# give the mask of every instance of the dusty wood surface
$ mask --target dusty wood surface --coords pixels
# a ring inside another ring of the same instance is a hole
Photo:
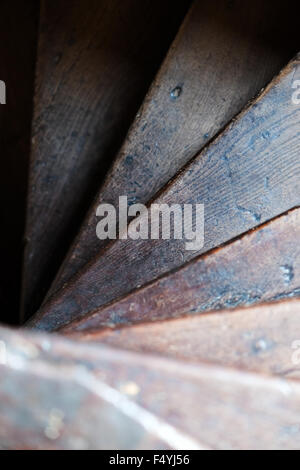
[[[71,342],[58,337],[26,335],[22,333],[1,330],[0,337],[6,348],[6,355],[2,357],[0,393],[0,446],[6,448],[61,449],[79,448],[114,449],[164,448],[183,449],[209,448],[224,449],[299,449],[300,385],[297,381],[292,381],[201,364],[195,365],[148,355],[115,350],[102,346],[95,346]]]
[[[19,315],[21,271],[25,217],[25,205],[30,146],[30,132],[32,116],[32,102],[34,83],[34,65],[35,65],[39,2],[35,0],[21,1],[1,0],[0,25],[1,36],[0,47],[0,80],[5,82],[6,88],[6,105],[0,105],[0,138],[1,160],[0,183],[0,206],[1,216],[0,249],[1,268],[0,273],[0,312],[1,321],[13,324],[18,323]]]
[[[191,315],[173,320],[159,321],[121,328],[78,332],[73,337],[87,341],[95,341],[115,347],[122,348],[137,352],[161,354],[178,359],[193,361],[208,362],[228,367],[234,367],[239,369],[282,376],[288,378],[300,379],[300,300],[289,300],[225,312],[214,312],[203,315]]]
[[[24,309],[26,316],[38,307],[61,262],[70,241],[79,228],[81,221],[126,133],[129,126],[184,16],[189,1],[129,0],[74,0],[68,2],[42,0],[38,56],[32,155],[26,234],[27,243],[24,266]]]
[[[66,349],[62,343],[55,352],[50,353],[46,350],[53,347],[53,339],[31,340],[21,335],[7,334],[1,333],[1,341],[5,340],[7,365],[0,365],[1,377],[0,394],[1,398],[0,411],[0,446],[11,450],[82,450],[95,449],[99,450],[120,449],[172,449],[157,430],[158,426],[164,424],[159,418],[151,430],[139,417],[140,408],[126,412],[125,406],[129,407],[129,401],[118,390],[114,390],[107,386],[97,374],[88,371],[92,362],[83,357],[79,360],[72,357],[71,344]],[[76,349],[77,345],[72,345]]]
[[[300,209],[297,209],[275,220],[235,241],[204,256],[197,258],[176,272],[165,276],[119,300],[108,305],[77,322],[76,321],[67,326],[67,331],[84,331],[104,327],[108,325],[125,325],[139,322],[173,318],[189,313],[195,314],[219,309],[232,308],[244,305],[252,305],[259,302],[300,295]]]
[[[79,318],[111,301],[120,297],[200,255],[242,234],[292,208],[300,205],[299,185],[300,181],[300,165],[299,161],[300,145],[299,125],[300,121],[300,107],[292,102],[292,87],[295,77],[300,76],[300,61],[297,57],[271,83],[262,94],[241,113],[212,144],[196,157],[178,177],[174,179],[156,199],[155,203],[180,204],[192,204],[201,203],[205,205],[205,246],[199,251],[186,251],[185,240],[118,240],[110,245],[67,286],[41,309],[30,324],[42,329],[52,330]]]
[[[97,197],[75,241],[51,290],[52,293],[64,284],[102,249],[108,242],[98,240],[95,233],[97,221],[96,208],[100,202],[112,203],[117,208],[119,195],[127,195],[130,202],[146,202],[225,125],[293,56],[297,42],[292,42],[293,32],[289,8],[288,21],[285,17],[287,7],[280,2],[251,0],[233,2],[226,0],[219,0],[212,2],[196,2],[179,33],[116,159],[115,163]]]

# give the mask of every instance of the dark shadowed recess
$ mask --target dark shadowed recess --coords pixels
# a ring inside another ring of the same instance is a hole
[[[17,323],[20,298],[21,265],[22,257],[28,170],[34,82],[34,67],[36,56],[37,33],[39,10],[39,2],[35,0],[2,0],[0,4],[0,77],[6,84],[6,105],[0,105],[0,146],[1,156],[0,189],[1,228],[0,233],[0,258],[1,262],[0,277],[0,321],[12,324]]]

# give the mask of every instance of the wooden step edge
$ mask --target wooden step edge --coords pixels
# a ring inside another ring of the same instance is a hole
[[[131,449],[150,448],[154,445],[169,449],[244,449],[296,449],[299,445],[300,382],[204,364],[191,364],[146,354],[137,354],[110,348],[102,345],[89,345],[54,336],[17,332],[1,329],[0,338],[5,347],[5,355],[2,354],[0,393],[0,446],[7,448],[48,448],[52,449],[89,448],[105,449],[108,443],[111,449]],[[106,433],[100,432],[105,423]]]

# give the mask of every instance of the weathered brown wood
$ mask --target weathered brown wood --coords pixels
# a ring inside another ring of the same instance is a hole
[[[201,203],[205,205],[205,246],[199,251],[186,251],[185,240],[116,240],[89,265],[63,290],[43,307],[31,324],[43,329],[52,330],[79,318],[111,301],[120,297],[200,255],[234,238],[292,208],[300,205],[299,185],[300,181],[300,135],[299,131],[300,115],[300,107],[292,101],[292,87],[295,77],[300,76],[300,61],[299,56],[287,66],[271,83],[262,94],[241,113],[212,144],[196,157],[175,180],[168,185],[155,201],[156,203],[179,204],[192,204]]]
[[[149,85],[175,34],[190,1],[128,0],[74,0],[67,2],[42,0],[41,23],[39,39],[32,156],[28,205],[24,273],[24,310],[26,315],[32,313],[39,305],[61,262],[64,255],[114,156],[117,151]]]
[[[66,260],[52,288],[51,293],[61,287],[106,245],[108,241],[100,241],[95,237],[96,217],[96,208],[100,202],[109,202],[118,208],[118,197],[126,194],[131,202],[146,202],[189,160],[236,114],[290,59],[296,52],[290,7],[281,2],[250,0],[236,1],[218,0],[213,2],[196,2],[175,41],[118,155],[115,163],[99,193]]]
[[[291,378],[300,379],[300,300],[289,300],[229,311],[215,312],[203,315],[191,315],[173,320],[159,321],[114,329],[94,330],[75,333],[70,330],[70,334],[81,340],[97,342],[104,344],[137,352],[161,354],[178,359],[193,361],[208,362],[228,367]]]
[[[88,365],[96,366],[95,353],[92,361],[88,350],[81,358],[72,356],[78,345],[65,343],[44,337],[39,339],[26,337],[21,334],[7,333],[2,330],[0,336],[6,347],[5,362],[2,350],[0,397],[0,447],[15,450],[84,450],[95,449],[99,450],[120,449],[171,449],[168,440],[163,438],[159,428],[167,425],[164,421],[137,406],[129,410],[131,402],[120,390],[107,386],[101,377],[101,366],[96,373],[89,372]],[[144,415],[155,422],[148,427]],[[52,353],[47,352],[47,347],[52,348]]]
[[[25,205],[30,146],[30,132],[32,116],[32,102],[34,83],[34,68],[35,62],[39,4],[36,0],[21,1],[15,0],[1,0],[0,10],[0,80],[4,82],[6,87],[6,104],[0,104],[0,139],[1,159],[0,182],[0,210],[1,214],[0,249],[1,268],[0,273],[0,320],[15,325],[19,320],[20,289],[25,215]]]
[[[108,305],[77,322],[72,323],[66,327],[66,331],[87,331],[97,328],[102,328],[108,325],[122,325],[140,322],[172,318],[191,313],[195,314],[219,309],[232,308],[287,297],[300,296],[300,208],[286,214],[224,247],[216,250],[204,256],[197,258],[176,272],[165,276],[143,288],[135,291],[123,299]]]
[[[299,449],[300,393],[299,382],[201,364],[196,365],[148,355],[116,350],[110,348],[71,342],[55,336],[33,335],[1,330],[0,337],[6,347],[6,356],[2,356],[0,392],[0,446],[5,448],[60,449],[129,449],[160,448],[189,450],[206,448],[225,449]]]

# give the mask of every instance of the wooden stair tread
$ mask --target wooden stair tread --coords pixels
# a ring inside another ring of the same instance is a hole
[[[93,197],[123,139],[126,132],[177,30],[189,2],[155,1],[146,0],[142,3],[138,0],[93,0],[72,2],[72,9],[67,2],[42,0],[37,67],[37,78],[33,132],[33,142],[27,217],[26,246],[24,267],[23,304],[25,317],[33,313],[40,304]]]
[[[173,273],[168,274],[146,286],[135,291],[123,298],[87,315],[81,320],[72,322],[60,331],[67,332],[77,331],[83,332],[112,325],[119,326],[141,322],[172,318],[188,314],[199,314],[204,312],[254,304],[287,297],[300,296],[300,209],[295,209],[260,228],[227,245],[208,254],[197,258]]]
[[[35,44],[39,41],[26,237],[22,310],[23,318],[34,311],[57,274],[43,306],[28,326],[42,330],[59,331],[59,335],[0,327],[0,450],[90,450],[208,450],[213,449],[298,450],[300,434],[300,341],[298,337],[300,308],[300,192],[300,106],[293,101],[294,84],[300,82],[300,53],[277,77],[273,77],[297,51],[299,18],[295,9],[280,0],[217,0],[212,4],[195,1],[163,63],[165,53],[192,1],[76,0],[69,3],[27,0],[25,5],[3,2],[0,19],[2,35],[1,77],[7,83],[7,105],[0,107],[0,140],[3,159],[0,188],[3,201],[2,214],[0,296],[1,319],[16,311],[23,220],[32,106]],[[117,204],[119,195],[129,195],[130,203],[205,204],[205,246],[192,252],[186,250],[186,240],[99,242],[96,238],[96,207],[102,202]],[[89,205],[89,212],[58,273],[60,265]],[[39,39],[37,33],[39,6],[42,5]],[[104,181],[106,170],[116,155],[115,162]],[[255,100],[259,89],[274,78]],[[137,109],[152,83],[138,114]],[[153,76],[162,62],[160,70],[153,82]],[[95,204],[90,202],[99,190]]]
[[[280,47],[270,47],[270,41],[277,41],[275,33],[278,24],[285,25],[282,3],[273,2],[270,15],[270,2],[249,1],[230,3],[226,0],[219,0],[214,2],[195,2],[146,98],[106,180],[99,193],[50,291],[50,295],[58,290],[89,261],[95,257],[108,242],[96,239],[95,230],[97,222],[96,209],[100,202],[106,202],[118,207],[118,196],[128,195],[130,202],[148,202],[160,188],[236,115],[290,59],[295,51],[294,46]],[[171,98],[172,91],[178,89],[181,93],[176,100]],[[280,36],[289,37],[291,29],[289,14],[288,29],[289,33]]]
[[[151,322],[117,328],[95,329],[75,333],[71,329],[62,331],[75,339],[106,344],[112,347],[123,348],[131,351],[155,354],[192,361],[208,362],[222,366],[236,368],[242,370],[281,376],[287,378],[300,379],[300,369],[293,361],[300,361],[300,340],[295,332],[299,331],[300,319],[300,300],[294,299],[228,311],[218,311],[203,315],[190,315],[177,319]]]
[[[296,57],[271,83],[262,94],[241,113],[212,144],[197,156],[173,182],[171,182],[155,201],[156,203],[179,204],[205,203],[205,245],[200,251],[186,251],[185,240],[117,240],[104,251],[60,292],[42,307],[30,324],[38,328],[50,330],[58,328],[116,299],[172,270],[181,266],[190,260],[246,232],[300,204],[299,186],[300,176],[299,154],[300,150],[299,128],[300,108],[293,103],[291,90],[294,79],[300,74],[300,59]]]
[[[0,415],[1,445],[7,448],[52,448],[142,449],[155,447],[173,449],[296,449],[299,443],[299,427],[294,424],[300,421],[300,382],[203,364],[196,365],[155,356],[116,350],[102,346],[94,346],[53,336],[25,334],[2,329],[0,334],[6,345],[6,364],[1,366],[0,401]],[[29,412],[32,402],[34,396],[34,415]],[[105,421],[105,433],[101,432]]]

